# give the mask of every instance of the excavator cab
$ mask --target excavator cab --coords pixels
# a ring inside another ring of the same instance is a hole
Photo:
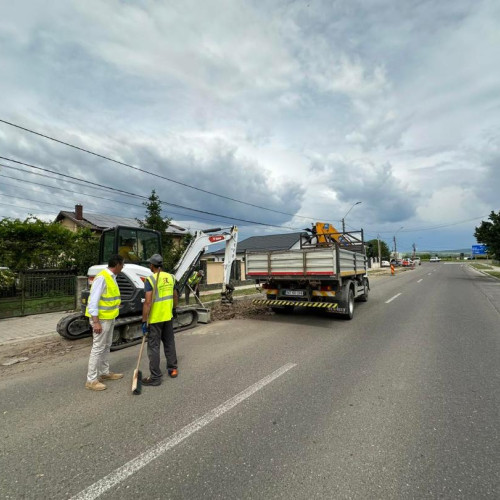
[[[151,229],[122,226],[117,226],[106,230],[101,234],[99,257],[99,264],[107,264],[110,256],[114,254],[118,254],[124,257],[124,262],[149,267],[147,260],[154,254],[158,254],[162,255],[161,237],[159,232]]]

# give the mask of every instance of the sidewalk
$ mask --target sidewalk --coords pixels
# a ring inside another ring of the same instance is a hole
[[[58,312],[18,317],[8,318],[0,320],[0,346],[3,345],[29,339],[55,335],[59,337],[56,330],[57,323],[63,317],[72,313],[67,311]]]
[[[19,317],[0,319],[0,346],[25,340],[44,337],[53,335],[59,337],[56,328],[58,321],[69,314],[73,311],[63,311],[61,312],[49,313]],[[200,293],[200,299],[204,296],[220,293],[220,290],[208,290]],[[255,288],[255,285],[247,285],[236,288],[237,290]],[[191,294],[190,305],[195,305],[196,301]],[[180,307],[184,305],[184,297],[179,302]]]

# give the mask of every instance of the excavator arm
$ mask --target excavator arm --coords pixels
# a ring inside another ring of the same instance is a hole
[[[238,230],[236,226],[232,226],[229,232],[222,232],[218,234],[213,234],[223,230],[220,228],[209,229],[202,231],[197,231],[194,237],[184,252],[182,256],[174,268],[173,273],[177,282],[177,288],[179,295],[181,295],[189,277],[196,266],[208,246],[221,243],[222,241],[226,242],[224,265],[224,281],[222,287],[222,300],[226,302],[228,291],[232,303],[232,292],[233,288],[230,284],[230,274],[232,264],[236,257],[237,240]]]

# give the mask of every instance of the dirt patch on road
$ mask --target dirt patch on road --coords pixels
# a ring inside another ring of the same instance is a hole
[[[34,364],[50,361],[56,362],[58,358],[74,355],[79,357],[79,351],[83,349],[89,350],[91,342],[90,338],[69,341],[60,337],[51,336],[38,339],[34,339],[17,343],[12,343],[1,346],[0,363],[0,375],[18,373],[33,368]]]
[[[244,300],[239,300],[230,305],[225,305],[218,303],[211,305],[211,321],[220,321],[232,319],[239,319],[261,317],[275,315],[267,306],[253,304],[251,299],[242,299]]]
[[[34,368],[42,363],[52,362],[56,364],[58,359],[77,358],[84,354],[80,351],[85,350],[85,357],[90,353],[91,337],[72,341],[54,335],[45,337],[6,344],[0,346],[0,376],[16,374]],[[267,307],[253,304],[250,298],[235,301],[232,305],[224,305],[217,303],[210,305],[212,322],[228,320],[270,316],[274,314]]]

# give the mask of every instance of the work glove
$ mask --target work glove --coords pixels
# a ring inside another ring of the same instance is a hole
[[[178,317],[177,310],[176,308],[173,308],[173,318],[177,318]]]
[[[147,322],[142,322],[142,332],[145,337],[149,332],[149,326]]]

